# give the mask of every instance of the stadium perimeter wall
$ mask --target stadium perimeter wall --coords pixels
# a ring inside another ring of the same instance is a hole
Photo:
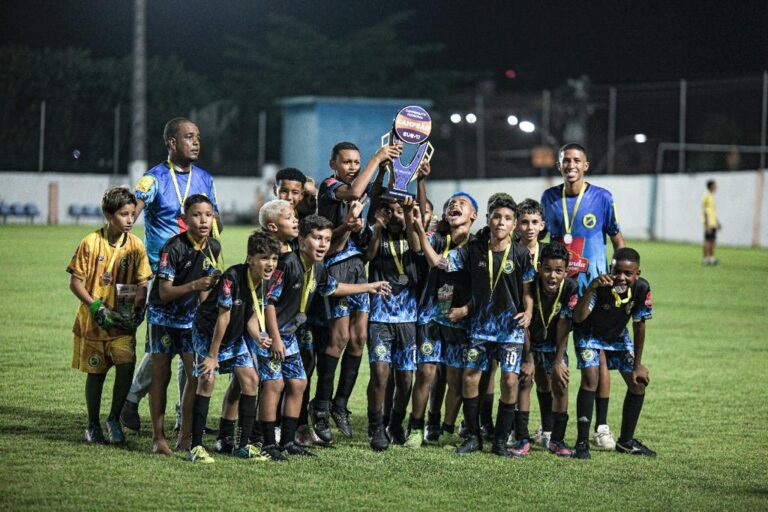
[[[720,243],[737,246],[750,246],[756,238],[759,246],[768,248],[768,173],[755,171],[724,172],[662,175],[658,178],[655,205],[656,239],[671,241],[700,242],[702,238],[701,203],[707,179],[715,179],[719,183],[716,198],[718,216],[724,228],[718,236]],[[98,205],[103,191],[110,186],[129,185],[127,177],[89,174],[15,172],[0,173],[0,198],[6,203],[36,203],[42,213],[35,223],[46,222],[49,217],[48,190],[51,183],[58,183],[59,195],[57,212],[59,223],[74,223],[75,219],[67,215],[70,204]],[[615,198],[618,216],[625,236],[634,239],[650,238],[651,211],[654,175],[631,176],[597,176],[588,178],[590,182],[610,190]],[[558,175],[545,178],[517,178],[486,180],[428,180],[428,194],[436,204],[457,190],[465,190],[474,196],[482,206],[476,226],[484,225],[486,201],[494,192],[506,191],[518,201],[530,197],[538,200],[545,189],[561,182]],[[215,180],[220,207],[226,213],[247,216],[254,212],[257,192],[264,189],[260,179],[234,177],[220,177]],[[8,222],[23,223],[25,219],[9,217]]]

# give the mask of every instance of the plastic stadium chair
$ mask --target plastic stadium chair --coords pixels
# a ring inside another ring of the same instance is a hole
[[[34,218],[40,215],[39,209],[35,203],[31,203],[31,202],[24,205],[24,215],[27,216],[30,224],[34,224]]]
[[[0,203],[0,215],[2,216],[4,225],[7,221],[7,217],[11,214],[11,211],[10,206],[5,203]]]
[[[80,224],[79,223],[80,218],[83,213],[83,208],[81,205],[77,204],[70,204],[69,208],[68,209],[68,213],[70,216],[75,218],[76,224]]]

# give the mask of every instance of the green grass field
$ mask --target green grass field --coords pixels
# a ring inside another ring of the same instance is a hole
[[[365,438],[365,364],[352,400],[354,439],[338,439],[336,448],[316,449],[319,457],[282,463],[253,463],[220,456],[213,466],[192,465],[180,457],[170,458],[150,455],[150,431],[129,436],[128,448],[86,445],[82,438],[86,418],[83,374],[71,369],[71,328],[77,304],[64,269],[79,240],[89,231],[88,227],[1,226],[0,231],[0,322],[2,329],[0,368],[0,503],[5,510],[246,509],[458,509],[691,510],[711,509],[768,510],[768,444],[764,430],[768,416],[768,308],[762,298],[768,279],[768,251],[720,248],[720,267],[701,267],[698,245],[635,243],[643,258],[642,269],[653,289],[655,318],[649,322],[644,362],[650,369],[652,380],[636,436],[660,454],[655,461],[593,451],[592,461],[561,460],[538,449],[524,460],[503,460],[485,453],[459,459],[447,450],[428,447],[412,451],[395,447],[382,454],[370,451]],[[228,265],[244,259],[247,229],[231,227],[224,232],[224,254]],[[618,430],[625,385],[614,373],[609,421]],[[579,378],[572,361],[570,423],[566,441],[575,442],[575,396]],[[211,407],[209,423],[216,422],[224,387],[220,382]],[[105,390],[104,417],[108,408],[112,378],[110,373]],[[534,397],[530,428],[538,426],[538,409]],[[147,401],[143,401],[140,412],[148,428]],[[142,326],[138,345],[141,357],[144,336]],[[169,404],[177,397],[171,385]]]

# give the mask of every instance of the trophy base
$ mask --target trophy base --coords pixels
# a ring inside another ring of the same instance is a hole
[[[386,189],[381,195],[382,198],[392,200],[398,201],[402,201],[407,198],[411,198],[415,199],[415,195],[403,190],[394,188],[390,189]]]

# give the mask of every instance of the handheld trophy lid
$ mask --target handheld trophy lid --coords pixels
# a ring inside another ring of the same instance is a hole
[[[396,137],[406,144],[420,144],[427,141],[431,132],[432,126],[431,118],[425,109],[419,106],[407,106],[399,111],[393,123],[393,130]]]

